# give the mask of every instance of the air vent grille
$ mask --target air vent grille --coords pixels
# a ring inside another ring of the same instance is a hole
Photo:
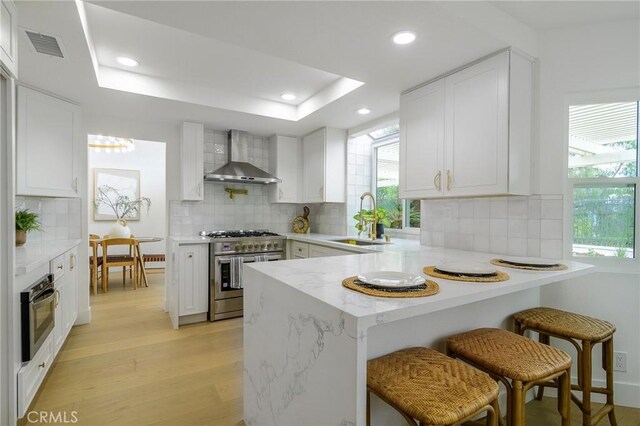
[[[25,32],[32,44],[35,50],[39,53],[45,54],[61,58],[64,58],[60,45],[56,37],[44,34],[33,32],[27,30]]]

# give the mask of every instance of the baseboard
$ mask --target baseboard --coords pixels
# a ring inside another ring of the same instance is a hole
[[[74,325],[78,325],[89,324],[91,321],[91,308],[90,306],[88,310],[80,311],[78,312],[76,321],[75,321]]]
[[[627,407],[640,408],[640,384],[635,383],[619,382],[614,382],[614,397],[615,405],[623,406]],[[601,394],[592,394],[592,401],[600,403],[605,403],[605,396]],[[556,397],[557,395],[557,389],[553,388],[545,388],[545,396]],[[600,379],[593,379],[593,385],[599,387],[604,387],[606,384],[604,380]],[[580,391],[573,391],[580,399],[582,396]],[[572,383],[577,383],[577,377],[572,377]]]

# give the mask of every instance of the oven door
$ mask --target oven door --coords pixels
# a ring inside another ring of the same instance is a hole
[[[29,323],[22,325],[28,327],[29,333],[29,349],[28,354],[23,354],[23,361],[29,360],[36,354],[55,326],[55,310],[57,303],[57,291],[53,287],[49,287],[34,297],[28,302],[29,318]],[[28,360],[24,358],[28,355]]]
[[[213,261],[214,279],[213,287],[214,295],[214,300],[218,300],[238,297],[242,297],[243,289],[231,288],[231,259],[236,256],[215,256]],[[284,253],[276,252],[278,253],[261,253],[258,255],[267,255],[267,261],[273,261],[284,260]],[[256,255],[252,254],[242,254],[237,256],[239,256],[243,258],[243,264],[255,262]]]

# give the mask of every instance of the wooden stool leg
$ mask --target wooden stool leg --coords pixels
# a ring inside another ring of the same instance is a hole
[[[102,270],[102,288],[104,293],[108,292],[108,277],[109,269],[107,266],[106,269],[104,264],[103,263]]]
[[[603,368],[606,373],[606,387],[607,391],[606,404],[611,406],[611,410],[608,414],[609,421],[612,426],[617,426],[617,422],[614,411],[615,407],[614,402],[614,392],[613,369],[614,358],[613,351],[613,337],[603,343],[602,353],[603,355]]]
[[[583,426],[591,426],[591,416],[592,412],[591,401],[592,375],[592,346],[590,341],[582,341],[582,355],[581,353],[582,364],[578,374],[582,377],[582,386],[581,384],[582,396]]]
[[[548,345],[550,345],[550,336],[545,334],[539,333],[539,342]],[[542,400],[542,399],[544,395],[544,390],[545,386],[543,385],[539,385],[538,388],[536,396],[537,401],[538,400]]]
[[[562,420],[562,426],[569,426],[571,422],[570,416],[571,394],[571,380],[570,378],[571,370],[569,367],[563,374],[559,376],[558,381],[558,410],[561,416]]]
[[[511,408],[511,422],[507,424],[511,426],[524,426],[524,400],[523,383],[520,381],[513,380],[512,392],[513,392]]]
[[[366,400],[366,426],[370,426],[371,421],[370,417],[371,417],[370,407],[370,403],[371,393],[369,389],[367,389]]]
[[[498,402],[498,398],[496,398],[491,404],[490,408],[487,413],[487,418],[486,425],[489,426],[498,426],[499,406]]]

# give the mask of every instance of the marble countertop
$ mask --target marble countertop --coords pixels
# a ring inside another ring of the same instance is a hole
[[[571,261],[562,261],[569,269],[562,271],[530,271],[496,267],[510,275],[509,281],[494,283],[472,283],[447,280],[427,277],[440,285],[440,292],[433,296],[421,298],[407,298],[397,299],[372,297],[344,288],[341,283],[344,278],[371,271],[387,270],[421,274],[424,266],[433,265],[447,261],[466,261],[488,263],[491,259],[501,256],[492,254],[422,246],[417,245],[402,250],[400,246],[394,250],[387,249],[383,252],[376,253],[292,260],[276,262],[247,264],[246,267],[264,274],[313,298],[336,308],[360,320],[365,320],[371,324],[398,320],[454,307],[541,286],[588,273],[593,266]]]
[[[72,239],[68,240],[47,241],[33,242],[28,242],[23,246],[15,248],[15,262],[14,273],[16,276],[29,273],[45,263],[50,261],[60,255],[77,246],[81,243],[81,239]]]
[[[188,244],[209,243],[213,240],[207,237],[195,236],[182,237],[174,236],[173,237],[169,237],[171,241],[172,241],[179,244]]]
[[[356,253],[394,252],[400,251],[403,252],[420,250],[420,240],[403,239],[399,238],[392,238],[390,243],[382,243],[384,240],[376,240],[379,244],[360,246],[342,243],[335,241],[345,239],[367,241],[363,239],[358,239],[352,236],[338,236],[334,235],[313,233],[309,234],[285,233],[286,239],[315,244],[337,249],[349,251]]]

